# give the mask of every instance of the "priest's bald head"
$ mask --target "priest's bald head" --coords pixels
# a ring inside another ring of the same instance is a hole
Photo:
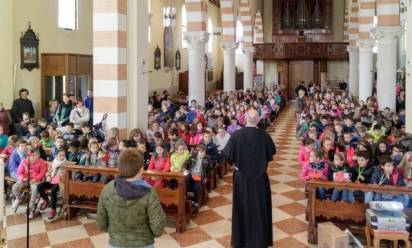
[[[249,126],[256,127],[258,124],[260,120],[258,112],[252,107],[246,111],[246,125]]]

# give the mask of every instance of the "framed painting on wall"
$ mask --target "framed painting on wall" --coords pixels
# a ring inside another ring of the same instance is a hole
[[[29,21],[29,26],[25,33],[21,36],[20,40],[21,50],[21,66],[20,64],[21,69],[26,69],[30,71],[35,68],[39,68],[39,40],[37,36],[32,29]]]
[[[175,54],[174,49],[173,34],[172,27],[165,27],[164,32],[164,67],[171,68],[175,67],[174,66],[174,60]]]

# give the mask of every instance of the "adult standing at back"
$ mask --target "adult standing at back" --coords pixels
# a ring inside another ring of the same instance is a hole
[[[234,248],[266,248],[272,245],[273,240],[272,223],[272,208],[270,182],[267,173],[267,167],[276,152],[275,144],[270,136],[264,130],[256,128],[259,122],[259,114],[255,109],[251,108],[246,113],[246,126],[233,134],[224,150],[224,154],[227,159],[234,164],[235,169],[233,179],[233,196],[232,227],[231,246]]]
[[[87,97],[86,95],[83,99],[84,107],[86,107],[89,111],[90,117],[89,124],[92,125],[93,125],[93,104],[94,106],[93,97],[93,93],[90,89],[87,93]]]
[[[86,125],[89,121],[90,117],[89,109],[84,106],[83,104],[83,100],[80,98],[78,98],[76,104],[76,105],[71,111],[69,121],[74,124],[74,129],[79,132],[81,131],[81,127],[86,123]]]
[[[60,103],[55,116],[54,118],[54,122],[60,127],[61,127],[67,124],[69,121],[71,110],[73,109],[73,105],[70,99],[70,95],[66,93],[63,96],[62,102]]]
[[[29,92],[27,89],[23,88],[19,90],[19,98],[14,100],[11,113],[14,123],[19,123],[21,122],[23,117],[23,113],[27,113],[26,112],[30,114],[30,118],[34,118],[35,111],[34,110],[32,102],[28,97],[29,96]]]

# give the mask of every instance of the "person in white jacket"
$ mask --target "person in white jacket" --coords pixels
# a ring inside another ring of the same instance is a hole
[[[218,131],[217,135],[214,138],[214,143],[217,145],[219,153],[221,153],[226,146],[230,138],[230,134],[228,133],[227,132],[224,127],[220,127],[219,126]]]
[[[78,98],[76,102],[76,107],[71,111],[70,116],[70,122],[74,124],[74,129],[79,130],[81,130],[81,125],[82,127],[83,123],[88,123],[90,118],[89,108],[88,110],[85,106],[84,108],[83,100],[80,98]]]

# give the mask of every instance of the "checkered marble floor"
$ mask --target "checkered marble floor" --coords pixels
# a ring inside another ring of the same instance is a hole
[[[268,173],[270,177],[272,191],[274,247],[279,248],[285,247],[290,248],[310,247],[307,243],[307,230],[308,226],[305,220],[305,210],[306,202],[303,185],[298,179],[300,168],[297,162],[297,155],[300,143],[295,139],[295,121],[293,107],[288,107],[277,119],[274,126],[275,130],[271,134],[277,146],[277,154],[274,161],[270,164]],[[164,234],[156,240],[155,247],[166,248],[184,247],[199,248],[203,247],[208,248],[230,247],[231,221],[232,197],[232,178],[230,173],[219,182],[219,186],[209,194],[210,198],[206,206],[202,207],[197,215],[190,223],[186,232],[180,234],[176,233],[173,223],[169,223]],[[44,221],[48,216],[44,215],[33,220],[30,225],[31,235],[31,247],[99,247],[108,247],[108,235],[99,231],[93,219],[82,216],[70,221],[58,220],[52,223]],[[7,243],[10,248],[15,248],[25,247],[25,237],[26,227],[25,222],[24,207],[20,207],[19,211],[15,214],[10,212],[10,206],[6,208]]]

